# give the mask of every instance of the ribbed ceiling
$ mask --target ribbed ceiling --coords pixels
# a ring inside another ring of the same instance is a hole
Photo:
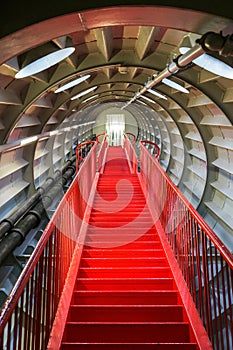
[[[62,166],[72,150],[72,145],[77,139],[81,141],[90,137],[93,123],[106,108],[121,108],[150,80],[160,72],[180,54],[179,45],[188,34],[191,42],[211,31],[225,35],[232,34],[233,22],[230,18],[190,10],[171,7],[151,6],[124,6],[75,12],[36,23],[0,39],[0,127],[1,157],[0,184],[2,191],[0,203],[2,219],[17,208],[49,176]],[[151,101],[141,98],[124,109],[133,115],[138,125],[139,137],[155,140],[161,147],[161,164],[168,174],[218,234],[227,246],[232,250],[233,230],[232,210],[233,206],[233,83],[231,79],[220,77],[201,68],[194,64],[190,64],[169,77],[174,82],[178,83],[189,90],[189,94],[180,92],[162,83],[152,88],[166,96],[167,100],[155,96],[148,91],[143,95]],[[75,52],[65,60],[42,72],[23,79],[16,79],[15,74],[23,67],[36,59],[54,51],[71,46],[75,48]],[[60,93],[54,93],[57,88],[85,74],[90,74],[90,78],[78,85]],[[73,96],[96,85],[95,90],[75,100],[70,100]],[[219,56],[220,59],[233,67],[233,59]]]

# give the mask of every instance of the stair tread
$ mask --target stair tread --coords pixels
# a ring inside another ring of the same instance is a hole
[[[110,277],[99,277],[95,278],[95,277],[90,278],[80,277],[82,278],[78,278],[77,281],[83,280],[87,280],[91,281],[96,280],[105,280],[110,281],[114,279],[115,280],[123,281],[128,280],[126,281],[133,280],[142,280],[142,281],[146,280],[161,281],[159,280],[166,281],[173,281],[173,278],[169,277],[158,278],[154,277],[129,277],[131,278],[125,277],[112,278]]]
[[[121,342],[139,342],[143,344],[145,342],[157,341],[164,342],[162,341],[171,342],[189,342],[189,332],[188,328],[189,324],[184,322],[113,322],[67,322],[66,333],[67,337],[72,341],[98,342],[116,342],[120,335]]]
[[[147,345],[151,347],[151,349],[154,349],[154,346],[158,345],[159,349],[163,350],[165,349],[161,346],[166,346],[170,349],[173,350],[175,345],[175,350],[183,349],[184,350],[188,348],[192,349],[196,349],[196,344],[194,343],[179,343],[175,342],[171,343],[163,342],[151,342],[149,343],[143,343],[143,346],[147,346]],[[113,345],[120,346],[119,350],[123,348],[129,350],[128,347],[130,345],[134,346],[132,348],[133,350],[135,346],[139,345],[141,350],[141,348],[142,344],[133,342],[129,343],[122,343],[118,342],[112,343],[96,343],[76,342],[71,342],[66,341],[62,342],[63,347],[65,345],[74,345],[75,347],[78,345],[82,345],[89,346],[87,345],[93,346],[93,350],[95,345],[96,346],[100,346],[102,345],[107,346],[111,349],[112,344]]]
[[[172,343],[162,342],[152,342],[148,343],[144,342],[143,345],[143,349],[142,348],[142,344],[133,342],[129,343],[98,343],[74,342],[63,342],[60,350],[81,350],[85,349],[96,350],[107,350],[105,349],[113,350],[157,350],[155,349],[162,350],[196,350],[197,348],[195,343],[187,343],[183,342],[179,343],[170,342]]]
[[[89,305],[77,304],[71,304],[70,307],[85,308],[89,307],[92,308],[111,308],[143,308],[164,308],[162,309],[169,308],[181,308],[182,310],[182,307],[183,306],[174,304],[175,305],[152,305],[154,304],[141,305],[133,304],[133,305],[115,304],[106,304],[102,305],[94,304]]]
[[[136,325],[141,325],[145,326],[147,325],[156,326],[166,327],[171,326],[187,326],[190,324],[187,322],[168,322],[170,321],[164,322],[147,322],[147,324],[145,325],[145,322],[140,322],[136,321],[130,322],[120,322],[122,321],[116,322],[92,322],[94,321],[85,322],[67,321],[67,325],[78,325],[83,326],[88,325],[92,325],[96,326],[101,325],[109,325],[113,326],[124,325],[128,326],[131,325],[135,326]]]

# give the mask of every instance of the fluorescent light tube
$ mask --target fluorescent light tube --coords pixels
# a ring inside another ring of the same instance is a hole
[[[49,68],[54,65],[58,63],[69,56],[70,55],[75,51],[75,47],[71,47],[63,49],[51,53],[41,58],[40,58],[26,66],[16,73],[15,78],[19,79],[34,75],[44,70]]]
[[[185,93],[189,93],[189,90],[188,90],[182,86],[175,82],[169,79],[165,78],[161,80],[163,81],[162,82],[167,85],[175,89]]]
[[[88,74],[86,75],[85,75],[74,80],[62,86],[56,90],[55,89],[55,93],[58,93],[70,88],[77,85],[81,83],[87,79],[92,75]]]
[[[74,100],[85,95],[94,90],[98,87],[96,86],[93,87],[83,91],[80,93],[72,97],[71,100]]]

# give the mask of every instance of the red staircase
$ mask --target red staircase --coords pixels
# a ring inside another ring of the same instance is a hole
[[[61,346],[62,350],[90,349],[97,350],[107,349],[112,350],[138,350],[156,349],[167,350],[198,349],[174,280],[158,235],[152,221],[137,175],[131,174],[125,157],[124,150],[120,147],[110,147],[107,156],[107,161],[104,172],[100,176],[90,218],[90,222],[82,255],[79,270]]]

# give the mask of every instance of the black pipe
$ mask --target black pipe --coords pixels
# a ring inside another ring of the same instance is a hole
[[[53,182],[54,185],[47,191],[43,191],[43,196],[40,197],[40,202],[31,208],[18,222],[11,230],[0,242],[0,266],[6,258],[11,254],[14,249],[22,243],[29,231],[37,226],[40,222],[48,207],[52,204],[53,200],[57,197],[58,193],[62,191],[65,183],[74,175],[75,171],[75,165],[71,165],[75,162],[75,158],[73,158],[71,163],[70,161],[67,167],[63,175],[62,175],[60,171],[56,171],[55,176]]]
[[[220,34],[212,32],[206,32],[201,38],[196,40],[196,42],[200,44],[204,50],[208,53],[214,52],[218,52],[218,54],[223,56],[226,57],[233,57],[233,34],[231,35],[223,36],[221,31],[221,33]]]
[[[15,248],[21,244],[30,230],[37,227],[45,213],[47,208],[52,204],[53,200],[57,197],[58,193],[62,191],[64,186],[71,177],[75,174],[76,168],[75,166],[76,158],[74,155],[64,166],[61,172],[56,170],[54,179],[48,179],[49,182],[51,182],[49,187],[44,188],[44,186],[38,189],[39,195],[39,201],[33,205],[29,207],[30,211],[24,212],[24,215],[11,230],[8,234],[4,236],[0,242],[0,266],[6,258],[13,252]],[[27,202],[33,202],[33,199],[30,198]],[[31,197],[37,197],[38,193]],[[22,215],[22,208],[19,209]],[[15,215],[14,219],[19,215],[13,214]],[[7,218],[4,222],[8,223]],[[26,203],[24,207],[27,207]],[[11,224],[10,220],[8,224]]]
[[[65,173],[65,172],[70,165],[73,165],[74,162],[76,162],[76,156],[74,156],[70,158],[63,167],[62,170],[62,174]]]
[[[63,189],[62,184],[63,181],[58,181],[60,182],[55,183],[53,187],[43,196],[41,201],[32,208],[15,226],[0,242],[0,266],[3,262],[15,248],[21,244],[30,230],[36,227],[40,222],[46,210],[52,203],[54,199],[57,195]]]
[[[28,199],[23,204],[17,211],[7,218],[3,219],[0,224],[0,239],[8,232],[13,228],[15,223],[33,206],[40,200],[42,195],[51,188],[51,187],[58,179],[61,175],[60,171],[57,171],[54,178],[51,177],[47,178],[43,186],[38,188],[36,193],[33,195]],[[62,169],[62,174],[66,172],[67,168],[71,167],[76,160],[76,156],[74,156],[66,162]]]
[[[52,178],[48,178],[45,183],[43,187],[38,188],[36,193],[29,198],[17,211],[7,218],[2,220],[0,224],[0,239],[11,229],[12,229],[14,225],[31,207],[37,203],[45,191],[47,191],[52,185],[54,181]]]

